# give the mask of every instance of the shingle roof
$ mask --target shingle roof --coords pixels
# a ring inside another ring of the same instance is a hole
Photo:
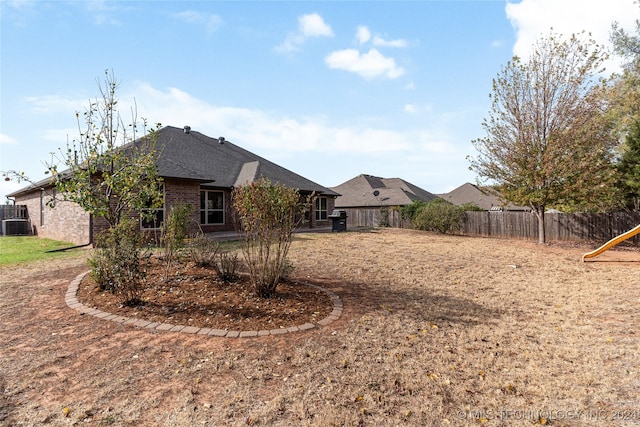
[[[222,138],[212,138],[196,131],[168,126],[157,131],[158,138],[155,147],[158,152],[157,165],[159,175],[166,178],[174,178],[194,180],[220,188],[229,188],[250,182],[261,177],[267,178],[273,182],[278,182],[290,188],[296,188],[304,192],[314,192],[325,195],[338,195],[331,190],[246,150]],[[12,196],[31,190],[33,186],[12,193]],[[41,181],[38,185],[44,186],[50,183],[50,179]]]
[[[490,210],[492,207],[497,208],[504,208],[508,210],[527,210],[527,208],[519,207],[504,202],[498,197],[493,195],[488,192],[483,190],[475,185],[468,182],[445,194],[439,194],[438,196],[458,206],[469,203],[472,203],[485,210]]]
[[[415,200],[425,201],[429,201],[437,198],[437,196],[423,189],[405,181],[399,178],[384,178],[361,174],[331,189],[342,195],[337,197],[335,202],[336,208],[359,207],[396,206],[411,205]]]
[[[320,194],[331,195],[337,195],[333,191],[244,149],[223,138],[213,138],[196,131],[173,127],[164,127],[158,131],[158,139],[155,147],[159,151],[158,166],[158,174],[164,177],[191,179],[210,182],[217,187],[231,187],[248,183],[263,176],[274,182],[278,182],[288,187],[297,188],[303,191],[315,191]]]

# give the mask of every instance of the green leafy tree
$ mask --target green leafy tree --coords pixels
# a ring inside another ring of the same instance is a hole
[[[407,219],[411,221],[416,217],[420,210],[426,206],[427,202],[422,201],[418,200],[414,200],[411,205],[406,205],[401,207],[401,215],[403,219]]]
[[[95,216],[105,218],[110,228],[115,227],[125,214],[161,207],[163,202],[161,179],[157,174],[154,149],[156,137],[155,130],[147,126],[146,120],[138,120],[134,108],[131,122],[127,125],[119,114],[117,92],[119,84],[112,72],[106,70],[104,81],[98,82],[100,97],[91,102],[83,114],[76,113],[79,136],[66,146],[66,150],[60,149],[52,155],[52,160],[47,166],[58,191],[57,197],[76,203],[87,212]],[[49,203],[55,207],[55,198]]]
[[[621,28],[617,22],[613,24],[611,39],[614,48],[614,52],[622,58],[624,62],[622,75],[616,79],[615,92],[616,97],[614,103],[620,124],[624,129],[640,119],[640,19],[635,21],[635,33],[631,33]],[[640,2],[637,3],[640,8]]]
[[[443,199],[438,198],[426,203],[417,213],[412,221],[413,228],[420,230],[435,231],[444,234],[459,230],[465,218],[464,208],[455,205]]]
[[[232,194],[232,202],[236,219],[236,227],[243,236],[242,245],[242,252],[248,268],[251,280],[257,295],[264,297],[269,297],[275,294],[277,285],[289,267],[287,256],[292,240],[292,234],[302,218],[305,204],[301,202],[298,190],[285,187],[279,183],[273,183],[264,177],[247,185],[236,187]]]
[[[640,20],[636,20],[635,34],[625,31],[615,22],[611,38],[615,53],[624,59],[623,72],[615,81],[612,103],[612,109],[618,123],[620,131],[626,134],[624,142],[621,146],[619,160],[617,167],[620,174],[619,181],[619,186],[623,194],[624,205],[628,209],[640,211]]]
[[[591,40],[586,41],[574,35],[566,40],[552,34],[534,44],[530,58],[526,62],[517,56],[510,60],[493,81],[492,106],[489,117],[482,122],[487,136],[471,141],[479,154],[470,158],[470,167],[485,181],[492,183],[504,199],[517,205],[530,206],[538,218],[539,243],[545,243],[544,220],[545,209],[556,204],[572,205],[584,209],[604,210],[616,203],[615,186],[615,172],[612,162],[616,140],[607,111],[607,82],[597,78],[607,54]]]
[[[640,211],[640,121],[636,121],[631,127],[625,141],[624,149],[617,165],[619,173],[619,188],[621,189],[626,208],[636,211]]]
[[[467,202],[469,203],[465,203],[460,207],[464,210],[462,211],[485,211],[476,204],[472,202]]]

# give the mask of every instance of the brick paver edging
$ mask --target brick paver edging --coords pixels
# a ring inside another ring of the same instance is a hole
[[[316,285],[308,284],[306,285],[324,292],[329,296],[333,305],[333,310],[326,318],[314,323],[306,323],[302,325],[270,330],[248,331],[228,330],[196,327],[154,322],[141,319],[127,317],[116,315],[86,306],[77,300],[77,295],[78,289],[82,279],[89,273],[88,271],[79,275],[71,282],[65,295],[65,302],[71,308],[81,313],[112,321],[126,325],[130,325],[160,331],[180,332],[186,333],[219,337],[236,338],[258,337],[270,335],[278,335],[324,327],[341,317],[343,310],[343,305],[338,295],[331,291]]]

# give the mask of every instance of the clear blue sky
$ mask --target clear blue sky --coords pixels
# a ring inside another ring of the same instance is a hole
[[[526,56],[534,39],[551,28],[565,34],[587,30],[602,43],[607,43],[613,20],[633,30],[634,20],[640,18],[640,6],[629,0],[354,1],[73,1],[0,0],[1,49],[0,54],[0,171],[19,170],[35,180],[42,179],[50,154],[78,135],[75,112],[82,112],[98,94],[97,80],[110,68],[120,81],[121,113],[135,100],[139,116],[164,125],[189,126],[212,137],[220,136],[325,186],[335,186],[362,173],[390,178],[399,177],[434,193],[443,193],[477,178],[468,169],[467,155],[474,155],[471,140],[484,136],[481,124],[490,109],[489,95],[493,78],[514,54]],[[25,185],[0,180],[0,204],[6,194]]]

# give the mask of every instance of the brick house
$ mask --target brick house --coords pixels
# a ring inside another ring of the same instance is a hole
[[[262,177],[291,188],[297,188],[303,197],[314,193],[317,197],[311,205],[303,226],[311,228],[329,224],[328,214],[334,209],[337,193],[227,141],[223,137],[213,138],[192,130],[187,126],[180,128],[168,126],[159,130],[156,145],[158,174],[163,178],[164,206],[155,213],[160,222],[173,206],[184,203],[190,204],[194,207],[190,224],[190,231],[194,232],[200,229],[206,233],[234,230],[231,208],[231,192],[234,187],[249,183]],[[58,240],[69,241],[79,245],[93,242],[94,235],[106,227],[106,222],[101,218],[94,218],[72,202],[57,202],[54,209],[47,207],[47,202],[56,192],[50,180],[44,180],[8,195],[15,200],[15,204],[26,205],[34,234]],[[141,229],[153,231],[157,223],[141,222]]]

